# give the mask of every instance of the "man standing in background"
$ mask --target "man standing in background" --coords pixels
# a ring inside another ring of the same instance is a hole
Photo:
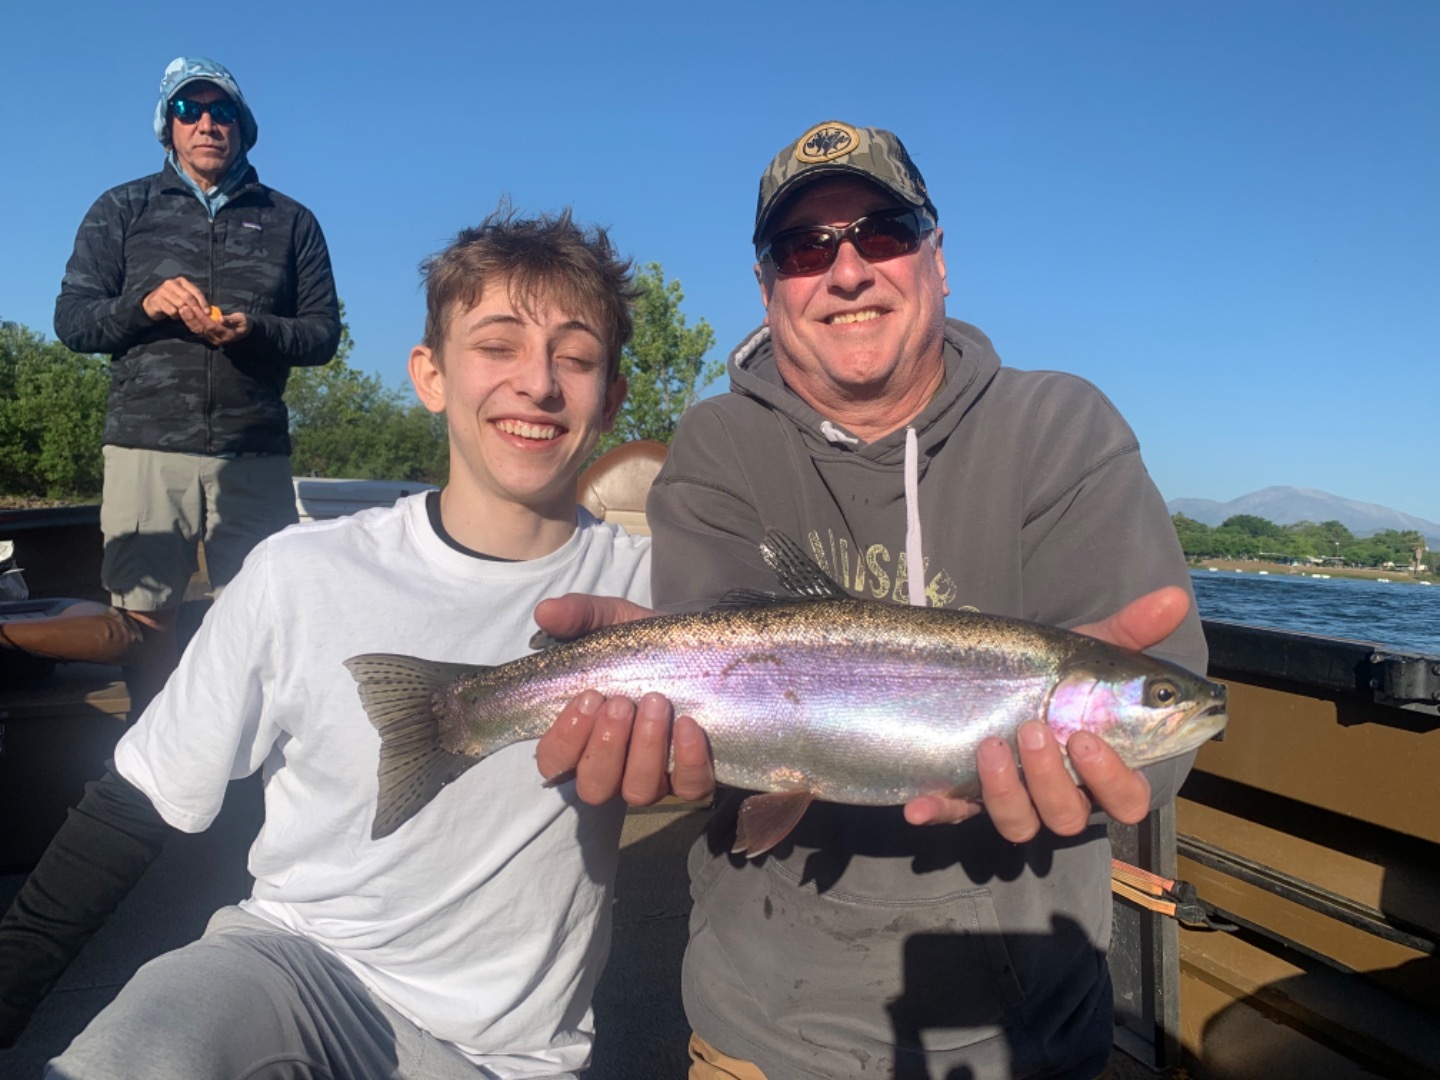
[[[259,128],[232,74],[206,57],[178,57],[168,65],[162,78],[153,129],[168,155],[162,171],[113,188],[97,199],[80,226],[56,304],[55,333],[71,350],[111,355],[111,383],[104,434],[103,583],[143,640],[126,677],[136,717],[177,663],[176,616],[203,540],[209,579],[217,589],[229,583],[256,542],[297,519],[289,463],[288,415],[282,397],[291,367],[328,363],[339,343],[340,319],[329,255],[319,224],[307,208],[260,182],[247,157]]]

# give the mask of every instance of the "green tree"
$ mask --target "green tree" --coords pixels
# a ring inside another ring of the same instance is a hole
[[[291,417],[292,471],[297,476],[311,476],[420,481],[443,484],[448,470],[448,447],[443,417],[433,416],[416,401],[406,401],[406,393],[386,386],[378,376],[361,372],[339,357],[326,365],[293,371],[286,395]]]
[[[103,476],[101,445],[109,380],[108,361],[103,357],[73,353],[58,342],[46,341],[43,335],[9,321],[0,325],[0,492],[6,494],[66,498],[94,498],[100,494]]]
[[[714,344],[714,331],[703,318],[690,327],[680,306],[685,297],[679,280],[666,281],[661,264],[653,262],[646,264],[634,277],[640,294],[634,306],[634,335],[622,354],[621,369],[629,384],[628,396],[612,432],[602,438],[596,453],[631,440],[652,439],[669,444],[681,414],[698,399],[699,391],[725,371],[723,359],[706,363],[704,357]]]
[[[1171,517],[1184,554],[1189,558],[1205,558],[1213,555],[1212,530],[1207,526],[1178,512]]]
[[[443,484],[448,476],[448,443],[444,419],[430,413],[405,390],[388,387],[379,376],[359,371],[347,362],[354,346],[341,304],[342,334],[336,358],[326,365],[294,369],[284,394],[289,409],[292,444],[292,472],[297,476],[418,481]]]
[[[1284,527],[1256,515],[1233,515],[1221,524],[1221,529],[1232,529],[1241,534],[1258,539],[1271,538],[1278,538],[1284,535],[1285,531]]]

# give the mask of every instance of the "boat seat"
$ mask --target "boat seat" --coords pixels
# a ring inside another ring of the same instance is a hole
[[[599,457],[580,477],[577,484],[577,500],[598,518],[622,526],[628,533],[650,535],[645,516],[646,496],[668,453],[665,444],[651,440],[638,440],[617,446]]]

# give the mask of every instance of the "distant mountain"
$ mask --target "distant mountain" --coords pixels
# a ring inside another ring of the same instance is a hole
[[[1242,514],[1254,515],[1279,524],[1289,525],[1301,521],[1320,522],[1334,520],[1342,523],[1356,535],[1363,537],[1385,529],[1420,531],[1432,550],[1440,550],[1440,524],[1384,506],[1342,498],[1319,490],[1274,485],[1223,503],[1207,499],[1182,498],[1166,502],[1171,514],[1180,513],[1209,526],[1218,526],[1231,516]]]

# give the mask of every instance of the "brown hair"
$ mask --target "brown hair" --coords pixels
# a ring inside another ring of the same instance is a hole
[[[630,307],[638,295],[631,276],[632,260],[619,258],[604,228],[583,229],[573,222],[569,208],[556,215],[523,218],[505,201],[478,226],[461,231],[449,247],[421,262],[421,276],[426,288],[427,312],[423,343],[439,358],[451,315],[479,304],[487,281],[504,280],[513,303],[531,317],[538,303],[549,301],[570,314],[587,313],[596,317],[607,349],[607,375],[612,381],[618,373],[621,351],[631,338],[633,327]]]

